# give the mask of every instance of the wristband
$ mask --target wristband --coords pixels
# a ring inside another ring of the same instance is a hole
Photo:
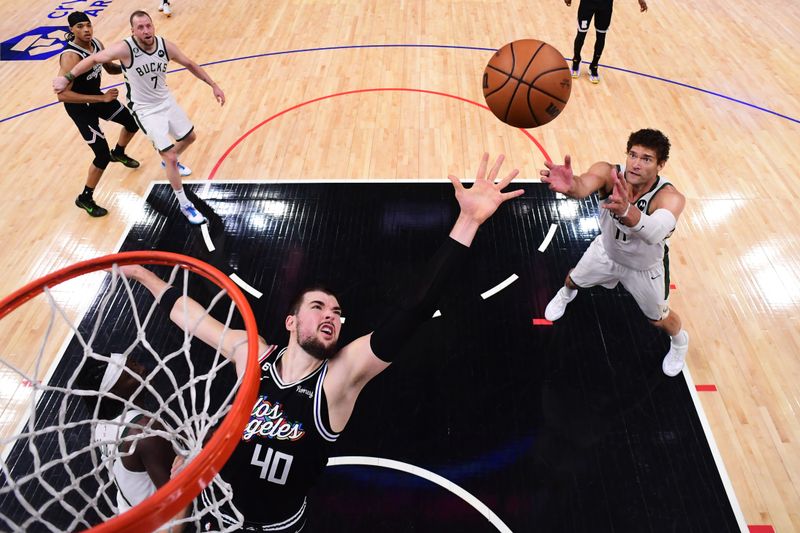
[[[69,81],[67,82],[72,82],[75,78],[75,76],[69,71],[63,76]]]
[[[624,218],[628,215],[631,205],[629,202],[625,211],[622,215],[619,216],[620,219]]]

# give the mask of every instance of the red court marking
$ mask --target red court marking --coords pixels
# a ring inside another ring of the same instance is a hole
[[[673,283],[670,284],[670,289],[672,290],[676,290],[677,286]]]
[[[342,92],[320,97],[301,103],[279,112],[269,117],[246,132],[231,145],[223,154],[214,166],[207,180],[213,180],[219,168],[223,162],[234,149],[245,139],[251,134],[261,127],[275,119],[285,114],[305,106],[335,97],[369,92],[392,91],[415,92],[447,97],[477,106],[489,111],[488,107],[477,102],[447,93],[420,89],[406,88],[373,88],[369,89],[362,89]],[[529,138],[538,148],[547,161],[551,161],[551,159],[541,144],[525,129],[519,128],[521,132]]]
[[[534,318],[533,320],[532,318],[532,323],[534,326],[551,325],[554,323],[550,321],[545,319],[538,318]]]
[[[748,525],[749,533],[775,533],[773,526],[769,525]]]
[[[717,391],[717,387],[713,384],[698,384],[700,385],[696,385],[696,390],[699,392],[713,392]]]

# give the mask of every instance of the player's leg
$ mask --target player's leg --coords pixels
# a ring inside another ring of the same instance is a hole
[[[548,304],[545,310],[545,319],[552,321],[558,320],[563,315],[567,306],[577,295],[578,289],[601,285],[608,288],[614,288],[618,281],[616,266],[607,256],[601,238],[596,238],[590,245],[577,264],[568,274],[565,283]]]
[[[109,213],[106,209],[96,204],[93,197],[93,193],[98,184],[105,169],[110,161],[109,148],[102,130],[99,125],[98,115],[90,106],[82,106],[67,111],[78,128],[82,136],[92,150],[95,156],[89,167],[84,189],[75,200],[75,204],[86,211],[91,217],[101,217]]]
[[[181,211],[191,224],[202,224],[206,220],[196,209],[190,200],[186,197],[178,167],[178,156],[176,147],[169,135],[169,124],[166,114],[163,111],[148,115],[142,115],[137,112],[134,116],[140,128],[152,142],[162,159],[162,165],[166,170],[167,178],[179,203]]]
[[[627,270],[621,280],[624,286],[632,295],[645,316],[650,320],[653,325],[667,333],[670,337],[670,348],[662,363],[662,369],[667,376],[674,376],[681,372],[688,349],[689,337],[688,333],[682,329],[682,323],[679,315],[669,309],[669,278],[668,267],[660,265],[656,269],[648,271],[637,271]]]
[[[176,139],[175,146],[178,156],[179,156],[196,140],[196,136],[193,125],[186,114],[171,96],[166,113],[170,135]],[[177,164],[179,172],[181,176],[189,176],[193,172],[190,168],[178,161]]]
[[[126,154],[125,149],[135,134],[138,130],[138,126],[129,111],[117,99],[104,105],[101,112],[101,118],[114,122],[122,126],[117,144],[110,154],[111,161],[120,163],[129,168],[137,168],[140,166],[139,162]]]
[[[608,9],[599,10],[595,16],[596,39],[594,49],[593,59],[589,66],[590,80],[593,83],[599,83],[600,79],[598,69],[600,59],[605,45],[606,35],[611,23],[612,11],[612,4],[609,4]]]
[[[581,53],[588,31],[590,22],[593,16],[593,8],[588,6],[586,2],[581,1],[578,10],[577,16],[578,28],[574,43],[573,58],[571,66],[571,73],[573,78],[578,78],[580,69]]]

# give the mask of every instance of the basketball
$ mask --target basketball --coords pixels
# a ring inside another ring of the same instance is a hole
[[[483,73],[483,92],[487,105],[497,118],[511,126],[523,128],[534,128],[548,123],[558,116],[565,107],[570,96],[572,80],[568,64],[561,53],[551,45],[535,39],[522,39],[506,44],[495,53],[489,61]]]

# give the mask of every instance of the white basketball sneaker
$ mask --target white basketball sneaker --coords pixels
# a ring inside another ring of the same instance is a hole
[[[181,211],[191,224],[195,225],[199,225],[205,223],[206,221],[205,217],[198,211],[193,204],[189,203],[189,204],[180,207]]]
[[[171,17],[171,7],[168,1],[162,1],[158,11],[162,11],[167,17]]]
[[[678,375],[683,369],[685,362],[685,358],[688,352],[689,338],[688,332],[682,331],[684,339],[684,343],[677,344],[671,339],[670,344],[670,348],[662,363],[662,371],[668,376],[673,377]]]
[[[556,294],[553,299],[549,302],[545,310],[545,318],[552,322],[557,320],[562,317],[569,302],[571,302],[577,295],[578,291],[570,289],[563,285],[560,290]]]
[[[180,176],[184,177],[188,176],[192,174],[192,170],[188,167],[179,162],[177,164]],[[163,160],[161,163],[162,168],[167,168]]]

